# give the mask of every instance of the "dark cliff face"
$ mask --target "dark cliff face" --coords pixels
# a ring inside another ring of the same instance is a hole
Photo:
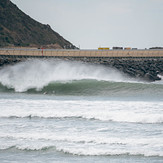
[[[24,13],[15,5],[9,0],[0,0],[0,47],[9,46],[13,46],[11,45],[18,46],[33,46],[40,47],[44,46],[46,47],[61,48],[65,48],[72,49],[76,47],[71,44],[71,43],[64,39],[64,38],[54,31],[53,31],[49,25],[45,25],[38,22],[34,20]]]

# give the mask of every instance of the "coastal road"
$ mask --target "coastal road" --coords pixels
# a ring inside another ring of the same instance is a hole
[[[133,58],[131,57],[142,58],[163,58],[163,49],[149,50],[67,50],[61,49],[63,50],[49,49],[29,49],[19,48],[21,49],[15,48],[11,48],[9,49],[5,48],[1,48],[0,51],[0,56],[3,57],[44,57],[81,57],[106,58],[104,57],[111,58]]]

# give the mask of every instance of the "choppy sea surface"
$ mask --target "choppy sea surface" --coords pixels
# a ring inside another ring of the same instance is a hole
[[[15,65],[7,66],[0,69],[0,162],[3,163],[29,163],[33,162],[40,163],[70,163],[86,163],[102,163],[109,162],[114,163],[135,162],[154,163],[163,162],[163,81],[159,81],[151,83],[145,82],[138,79],[132,79],[121,73],[116,70],[98,65],[93,65],[79,62],[58,60],[27,60],[29,61],[19,63]]]

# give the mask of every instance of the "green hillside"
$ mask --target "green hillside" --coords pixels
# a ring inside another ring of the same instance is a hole
[[[9,0],[0,0],[0,47],[12,46],[35,47],[59,48],[75,49],[74,48],[76,47],[70,43],[57,33],[51,29],[50,25],[45,25],[38,22],[33,19],[29,16],[24,13],[14,4]]]

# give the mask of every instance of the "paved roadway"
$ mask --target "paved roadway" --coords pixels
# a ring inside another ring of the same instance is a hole
[[[7,49],[5,48],[1,48],[0,51],[0,56],[3,57],[7,57],[5,56],[12,57],[94,57],[101,58],[105,57],[110,58],[117,58],[115,57],[122,58],[129,58],[133,57],[142,58],[146,57],[155,58],[163,58],[163,49],[138,50],[70,50],[64,49],[60,50],[52,49],[28,49],[20,48],[22,49],[14,48]]]

